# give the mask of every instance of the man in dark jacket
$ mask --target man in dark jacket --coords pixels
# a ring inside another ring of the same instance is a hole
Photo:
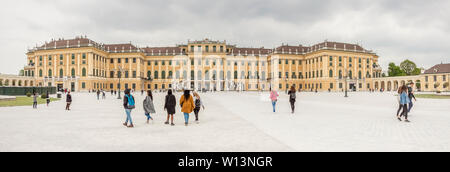
[[[172,90],[168,90],[168,95],[166,95],[165,99],[164,110],[166,110],[168,114],[167,117],[167,122],[166,120],[165,124],[169,124],[169,120],[171,117],[171,125],[174,126],[175,124],[173,123],[174,113],[175,115],[176,100],[175,96],[172,94]]]
[[[72,97],[69,90],[66,96],[66,104],[67,102],[66,106],[66,110],[69,110],[70,112],[70,106],[72,102]]]
[[[123,100],[123,105],[125,109],[127,117],[125,123],[123,125],[128,127],[129,128],[134,128],[134,127],[131,116],[131,112],[135,107],[135,100],[133,96],[131,94],[129,89],[128,89],[124,92],[125,94]],[[128,125],[128,121],[130,121],[130,125]]]
[[[417,100],[414,95],[414,89],[413,91],[414,85],[413,81],[412,83],[411,81],[410,86],[408,86],[408,96],[410,100],[408,111],[408,113],[410,112],[413,106],[413,103],[412,98],[413,100],[413,97],[416,102]]]

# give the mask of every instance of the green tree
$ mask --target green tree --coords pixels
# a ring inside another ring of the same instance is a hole
[[[417,67],[415,63],[409,60],[404,60],[406,61],[403,61],[400,65],[401,70],[407,75],[409,76],[415,74],[413,73],[418,71],[416,70],[418,69],[420,74],[420,69],[417,68]]]
[[[389,64],[388,73],[389,77],[401,76],[405,76],[406,75],[405,72],[403,72],[399,66],[395,65],[396,64],[392,62]]]

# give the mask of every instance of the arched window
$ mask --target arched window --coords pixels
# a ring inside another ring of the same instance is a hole
[[[60,69],[59,75],[61,79],[64,75],[63,70],[64,69]]]
[[[43,77],[43,73],[41,68],[39,71],[39,77]]]
[[[147,78],[151,78],[151,71],[147,71]]]
[[[330,70],[329,73],[329,77],[333,77],[333,70]]]
[[[158,75],[158,71],[155,71],[154,74],[154,79],[158,79],[160,77]]]
[[[202,71],[198,71],[197,74],[197,78],[198,80],[202,80]]]
[[[162,79],[166,79],[166,72],[164,71],[162,71]]]
[[[173,73],[174,72],[170,71],[169,72],[168,78],[171,79],[173,78]]]
[[[52,77],[52,70],[50,68],[48,71],[48,76],[51,77]]]
[[[86,77],[86,69],[84,67],[82,70],[82,76],[85,77]]]
[[[75,77],[75,71],[74,67],[71,71],[71,76],[74,77]]]
[[[238,79],[238,72],[236,71],[234,71],[234,79]]]

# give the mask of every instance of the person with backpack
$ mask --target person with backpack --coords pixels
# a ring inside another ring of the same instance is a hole
[[[169,119],[171,119],[171,126],[173,126],[175,125],[173,121],[174,119],[175,110],[176,106],[176,97],[173,95],[172,90],[171,91],[169,88],[168,93],[165,98],[164,110],[167,111],[167,121],[165,123],[167,126],[169,123]]]
[[[125,123],[123,123],[123,125],[129,128],[134,128],[133,121],[132,123],[131,113],[134,108],[135,110],[135,100],[133,96],[131,94],[129,89],[126,89],[124,93],[125,93],[125,95],[123,99],[123,106],[124,106],[127,117]],[[128,120],[130,123],[130,125],[128,125]]]
[[[196,121],[198,124],[199,120],[198,116],[202,106],[203,110],[205,109],[205,108],[202,101],[201,100],[199,94],[196,92],[192,93],[194,94],[195,99],[194,103],[195,101],[194,115],[195,113]]]
[[[66,96],[66,109],[64,110],[70,111],[70,106],[72,102],[72,97],[70,93],[70,92],[69,90]]]
[[[152,91],[150,90],[148,90],[147,93],[147,95],[143,102],[144,112],[145,110],[145,115],[147,118],[147,124],[149,124],[149,121],[154,119],[151,116],[151,114],[155,114],[156,112],[154,107]]]
[[[97,96],[97,100],[101,99],[100,98],[100,90],[97,90],[96,92]]]
[[[414,94],[414,84],[412,81],[408,87],[407,86],[408,93],[408,97],[410,101],[408,108],[408,112],[409,114],[414,104],[413,103],[413,98],[417,103],[417,100]]]
[[[292,114],[296,113],[295,112],[295,108],[296,96],[296,90],[294,86],[292,86],[288,94],[289,94],[289,101],[291,106]]]
[[[188,126],[189,118],[190,113],[192,113],[194,109],[194,103],[193,98],[190,94],[190,90],[184,90],[184,94],[180,99],[180,105],[182,109],[181,110],[184,114],[185,122],[185,126]]]
[[[272,102],[273,110],[274,114],[276,111],[276,104],[278,100],[279,95],[278,94],[276,90],[274,90],[276,89],[272,90],[270,94],[270,98]]]

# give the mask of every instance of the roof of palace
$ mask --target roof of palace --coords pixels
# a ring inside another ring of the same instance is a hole
[[[81,36],[74,39],[64,40],[66,39],[53,39],[49,42],[45,42],[42,46],[37,47],[28,51],[31,52],[38,50],[58,49],[67,48],[88,47],[92,46],[111,53],[141,52],[143,52],[149,55],[174,55],[183,54],[181,46],[165,47],[150,47],[140,48],[130,43],[120,44],[106,44],[98,43],[90,39],[85,36]],[[353,44],[326,41],[321,43],[310,46],[304,46],[300,45],[296,46],[285,45],[285,44],[274,49],[260,48],[247,48],[237,47],[233,45],[227,45],[231,50],[228,54],[233,54],[234,55],[238,54],[245,55],[268,55],[273,53],[278,54],[304,54],[326,49],[332,50],[349,51],[369,53],[373,52],[366,50],[359,45]],[[221,42],[219,41],[213,41],[206,39],[202,41],[187,41],[190,43],[221,43],[225,44],[226,41]]]
[[[424,72],[424,74],[433,74],[446,73],[450,73],[450,63],[446,64],[440,64],[436,65],[429,69]]]

